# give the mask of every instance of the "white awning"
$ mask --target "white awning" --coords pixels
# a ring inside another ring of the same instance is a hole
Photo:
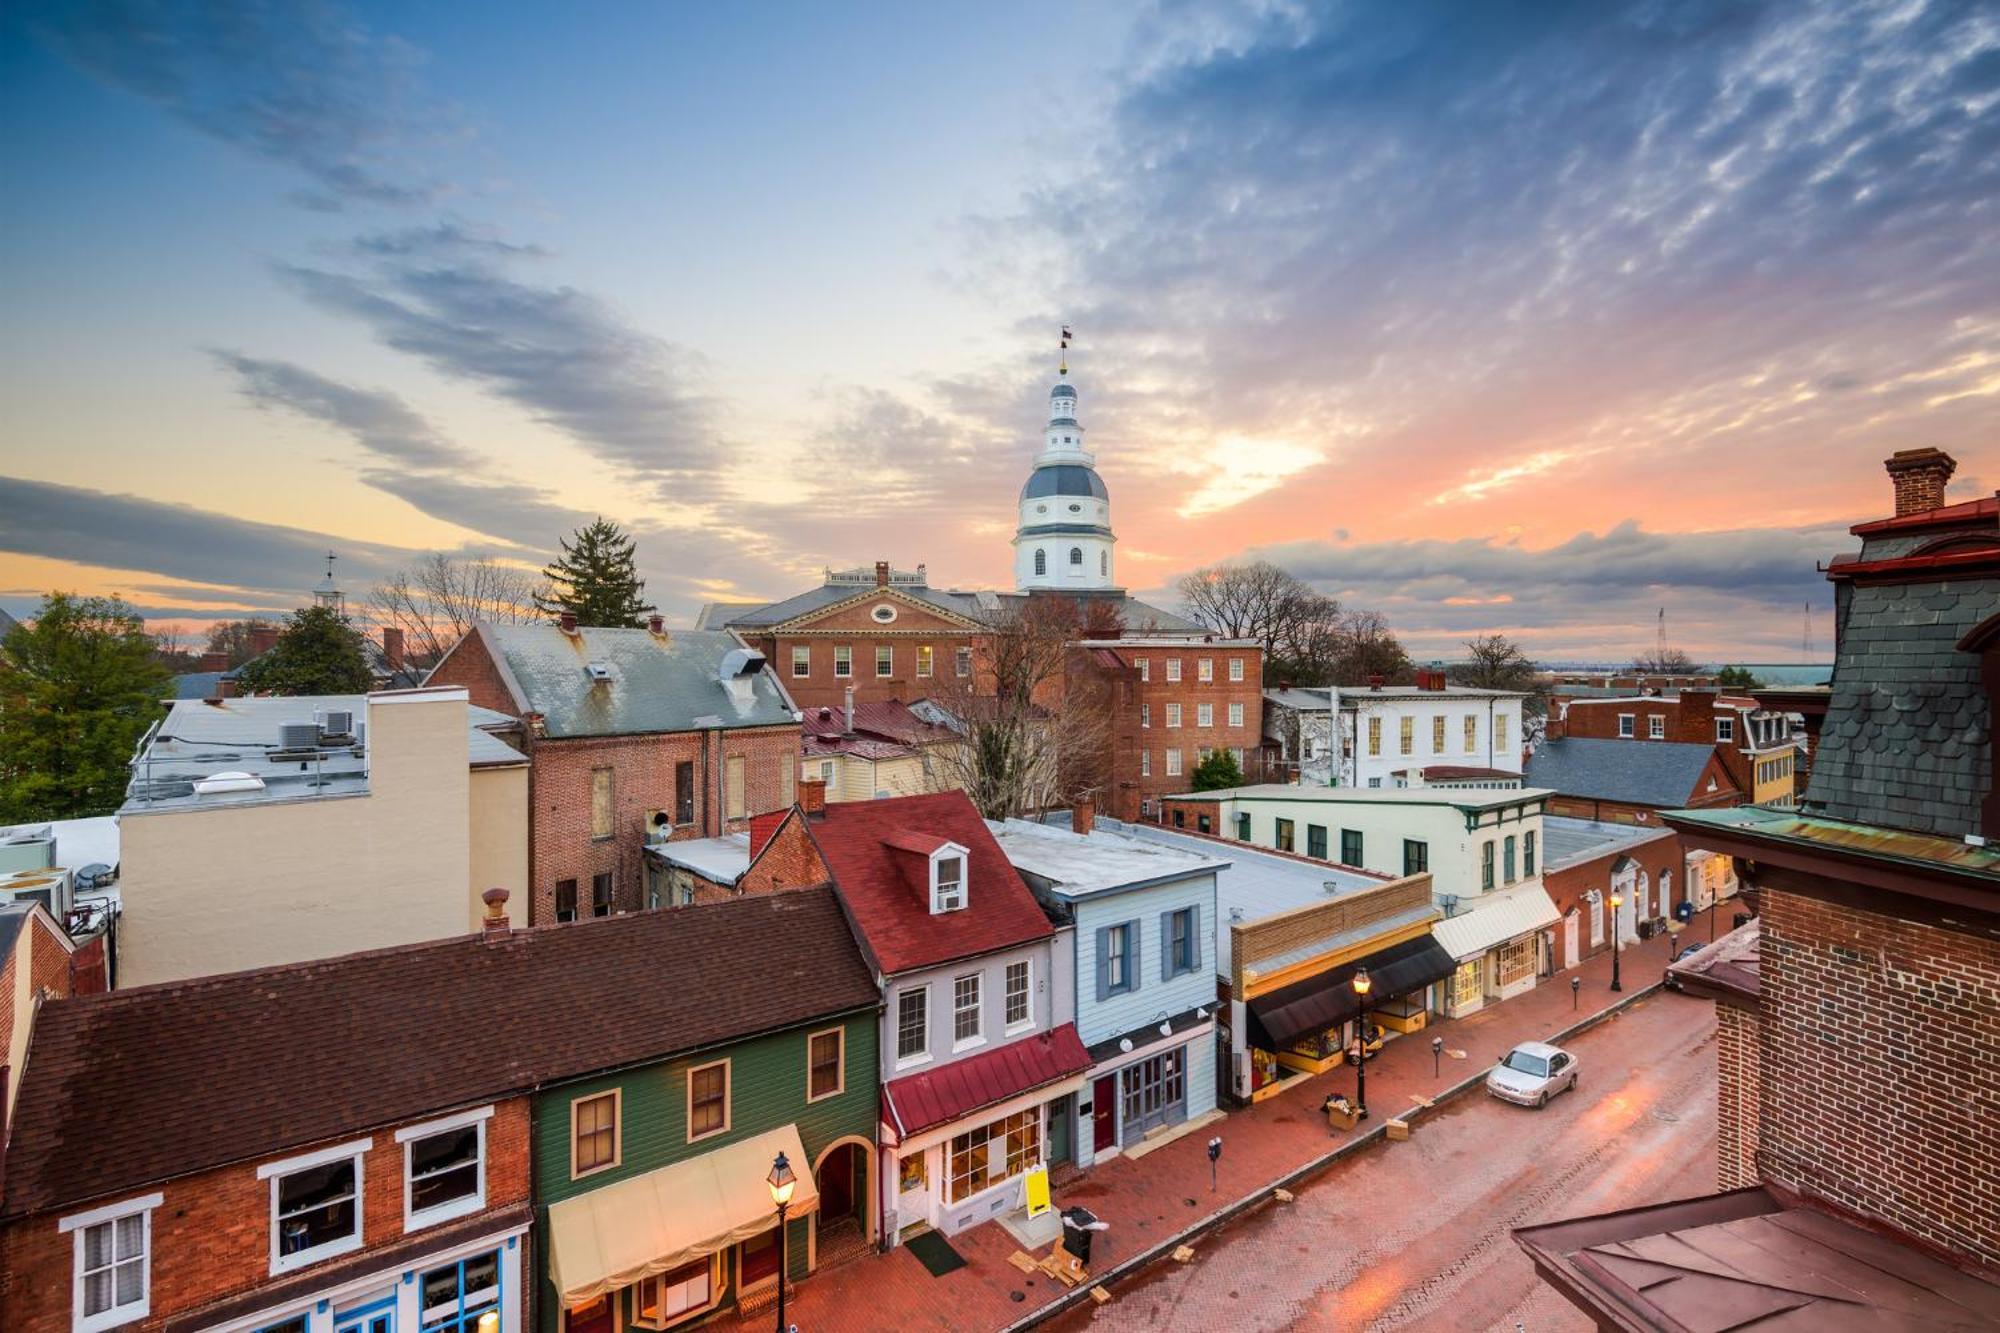
[[[1433,923],[1432,932],[1438,943],[1460,962],[1475,958],[1499,945],[1560,921],[1560,913],[1544,888],[1537,882],[1500,891],[1460,898],[1456,915]]]
[[[784,1151],[797,1179],[787,1216],[797,1218],[813,1211],[819,1202],[809,1162],[795,1125],[791,1125],[550,1205],[551,1276],[565,1306],[572,1307],[774,1228],[777,1221],[766,1178],[778,1153]]]

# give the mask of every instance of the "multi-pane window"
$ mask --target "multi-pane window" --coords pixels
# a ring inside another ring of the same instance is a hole
[[[688,1076],[688,1126],[687,1137],[691,1141],[727,1130],[729,1123],[729,1063],[725,1060],[690,1069]]]
[[[483,1200],[483,1119],[429,1133],[418,1132],[405,1141],[407,1200],[407,1212],[412,1224],[438,1221],[478,1208]]]
[[[1440,714],[1432,717],[1431,740],[1431,753],[1436,754],[1441,754],[1445,752],[1447,720],[1444,715]]]
[[[634,1323],[649,1328],[663,1328],[685,1316],[706,1308],[715,1302],[714,1256],[705,1256],[655,1276],[643,1279],[636,1285]]]
[[[1150,682],[1150,659],[1142,657],[1136,659],[1135,664],[1139,673],[1139,678],[1142,683]]]
[[[695,798],[694,765],[692,761],[681,761],[675,765],[675,800],[674,823],[682,825],[690,825],[694,821]]]
[[[1040,1162],[1041,1107],[1035,1106],[951,1139],[949,1157],[948,1202],[956,1203],[995,1184],[1015,1178]]]
[[[962,1043],[978,1039],[981,1033],[981,993],[982,973],[974,973],[954,978],[953,993],[953,1043]]]
[[[1325,826],[1309,824],[1307,828],[1307,856],[1324,860],[1328,853],[1328,832]]]
[[[1715,721],[1716,739],[1718,743],[1732,743],[1734,736],[1734,718],[1727,716],[1716,716]]]
[[[1182,751],[1177,748],[1170,748],[1165,751],[1166,759],[1166,776],[1180,776],[1182,772]]]
[[[1477,749],[1477,715],[1469,714],[1463,718],[1463,743],[1464,753],[1468,755],[1476,753]]]
[[[1413,754],[1414,748],[1414,720],[1412,716],[1405,715],[1399,719],[1399,753],[1406,756]]]
[[[1275,821],[1274,845],[1277,849],[1289,852],[1294,850],[1295,839],[1294,834],[1294,821],[1278,817]]]
[[[1618,714],[1617,719],[1618,737],[1623,738],[1630,738],[1635,736],[1635,715],[1629,714]]]
[[[792,675],[796,678],[805,678],[810,676],[811,668],[811,654],[809,645],[794,645],[791,650],[791,659]]]
[[[424,1272],[420,1289],[422,1333],[479,1333],[497,1326],[500,1291],[500,1252],[491,1251]],[[365,1326],[371,1331],[377,1326],[372,1322]]]
[[[577,1176],[616,1164],[619,1159],[619,1093],[612,1091],[576,1100],[572,1104],[572,1175]]]
[[[1208,703],[1199,703],[1197,707],[1197,727],[1213,727],[1213,705]]]
[[[921,679],[933,676],[934,656],[934,646],[929,644],[921,644],[916,647],[916,662],[915,675]]]
[[[1141,728],[1150,728],[1150,703],[1141,703]]]
[[[1198,681],[1202,683],[1212,682],[1214,678],[1213,667],[1213,658],[1200,658],[1197,663],[1198,673]]]
[[[358,1153],[288,1172],[273,1174],[273,1272],[281,1271],[359,1247],[361,1239],[361,1218],[359,1206],[360,1157]]]
[[[1230,703],[1227,707],[1227,725],[1232,728],[1241,728],[1244,724],[1244,704],[1240,703]]]
[[[1008,964],[1005,974],[1005,991],[1004,1022],[1007,1027],[1012,1028],[1028,1022],[1031,1016],[1031,965],[1029,961],[1024,960]]]
[[[1195,933],[1195,909],[1191,907],[1177,910],[1169,915],[1167,951],[1169,966],[1169,976],[1178,976],[1195,970],[1199,963],[1198,950]]]
[[[592,875],[592,916],[603,917],[611,914],[613,906],[613,876],[611,872],[603,872]]]
[[[928,1048],[928,987],[918,986],[901,992],[898,998],[897,1021],[897,1054],[900,1061],[925,1055]]]
[[[1371,716],[1368,720],[1367,729],[1367,752],[1370,757],[1375,757],[1381,755],[1382,739],[1382,721],[1380,717]]]
[[[808,1100],[814,1100],[838,1094],[844,1088],[844,1028],[835,1028],[812,1034],[808,1043]]]
[[[1165,705],[1166,717],[1165,724],[1167,728],[1178,728],[1182,726],[1183,707],[1180,703],[1170,702]]]
[[[934,863],[933,914],[957,910],[964,905],[964,858],[957,856],[939,856]]]
[[[1663,739],[1665,735],[1665,716],[1658,714],[1652,714],[1648,719],[1650,739]]]
[[[1482,870],[1482,890],[1490,890],[1494,887],[1495,877],[1495,844],[1489,840],[1482,844],[1481,860]]]
[[[1496,714],[1493,721],[1494,744],[1497,751],[1504,751],[1508,744],[1508,717],[1504,714]]]
[[[1423,841],[1405,839],[1403,843],[1403,874],[1409,875],[1428,871],[1428,844]]]
[[[1181,681],[1181,659],[1175,657],[1166,659],[1166,680],[1171,683]]]
[[[960,678],[966,678],[971,675],[972,665],[972,649],[968,647],[958,647],[955,651],[955,665],[956,675]]]
[[[1141,777],[1148,777],[1152,776],[1152,768],[1150,751],[1142,750],[1140,756]]]
[[[848,678],[852,676],[852,649],[850,645],[835,645],[834,650],[834,677],[839,678]]]
[[[592,786],[591,790],[592,836],[595,840],[613,837],[614,830],[613,781],[613,770],[607,767],[593,769],[591,774]]]
[[[558,922],[576,921],[578,908],[577,889],[577,881],[573,879],[563,879],[557,881],[555,889],[555,917]]]
[[[134,1211],[86,1224],[62,1224],[74,1237],[75,1304],[72,1328],[79,1333],[93,1333],[142,1318],[149,1313],[150,1211],[145,1207],[135,1207]]]
[[[1341,864],[1358,867],[1364,865],[1364,842],[1362,830],[1341,829]]]
[[[893,646],[884,644],[875,646],[875,673],[878,678],[887,678],[893,675],[894,667],[894,661]]]
[[[1530,877],[1536,875],[1537,834],[1533,831],[1524,832],[1522,845],[1523,853],[1523,875]]]
[[[1241,682],[1245,679],[1244,668],[1244,661],[1240,658],[1230,658],[1228,666],[1228,679],[1232,682]]]
[[[1110,995],[1120,994],[1135,989],[1134,960],[1135,928],[1131,923],[1107,928],[1102,935],[1102,952],[1101,965],[1105,994]]]

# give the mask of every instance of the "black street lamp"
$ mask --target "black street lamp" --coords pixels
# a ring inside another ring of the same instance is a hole
[[[794,1191],[796,1180],[785,1153],[780,1151],[766,1180],[777,1211],[780,1257],[778,1273],[777,1333],[785,1333],[785,1284],[787,1261],[786,1231],[786,1214]]]
[[[1356,1099],[1358,1119],[1365,1119],[1368,1114],[1365,1103],[1365,1068],[1367,1056],[1366,1002],[1372,983],[1365,968],[1358,968],[1352,980],[1352,986],[1357,996],[1356,1045],[1357,1073],[1357,1088]]]
[[[1612,929],[1614,944],[1614,960],[1610,990],[1614,992],[1622,991],[1619,970],[1619,964],[1621,925],[1618,912],[1623,900],[1619,893],[1613,892],[1609,898],[1612,909]]]

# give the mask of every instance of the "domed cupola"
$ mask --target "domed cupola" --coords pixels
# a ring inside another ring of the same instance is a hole
[[[1050,391],[1050,414],[1044,429],[1044,442],[1020,494],[1020,521],[1014,541],[1018,589],[1105,590],[1113,587],[1112,559],[1115,540],[1110,524],[1108,490],[1095,469],[1093,456],[1084,446],[1084,429],[1076,416],[1077,390],[1068,382],[1066,358],[1070,330],[1064,326],[1062,344],[1064,355],[1057,384]]]

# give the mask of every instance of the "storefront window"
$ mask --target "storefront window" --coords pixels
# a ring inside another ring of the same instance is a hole
[[[951,1139],[948,1200],[954,1204],[991,1186],[1019,1175],[1040,1161],[1040,1107],[1033,1107]]]
[[[1480,960],[1476,959],[1459,965],[1453,976],[1452,991],[1452,1006],[1456,1009],[1476,1003],[1480,999],[1482,992],[1480,980]]]
[[[1147,1130],[1183,1119],[1185,1104],[1185,1048],[1177,1048],[1159,1056],[1137,1062],[1120,1072],[1124,1117],[1122,1122],[1127,1143],[1138,1140]]]
[[[650,1328],[662,1328],[683,1317],[707,1308],[715,1303],[714,1256],[707,1256],[659,1275],[642,1280],[634,1290],[633,1323]]]
[[[1499,952],[1499,979],[1503,986],[1531,975],[1534,967],[1534,936],[1528,936],[1502,946]]]
[[[421,1286],[421,1327],[424,1333],[479,1333],[478,1318],[489,1311],[497,1311],[500,1294],[498,1251],[493,1251],[430,1270],[423,1274]]]

